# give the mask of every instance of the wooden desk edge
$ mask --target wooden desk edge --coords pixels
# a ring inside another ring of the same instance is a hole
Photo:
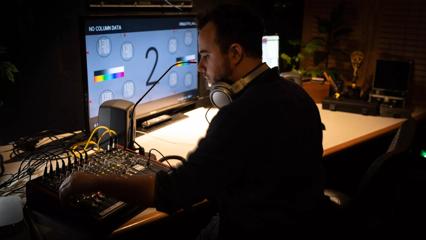
[[[168,214],[163,212],[158,211],[154,208],[148,208],[131,219],[113,231],[111,235],[115,236],[129,231],[140,226],[162,219],[168,216]],[[149,211],[148,213],[145,211]]]
[[[112,236],[117,236],[124,233],[136,228],[167,217],[169,216],[169,214],[162,212],[159,211],[154,208],[148,208],[123,224],[111,233]],[[200,207],[209,202],[207,201],[209,200],[205,199],[197,203],[192,206],[194,208]],[[179,210],[178,213],[183,211],[184,210]]]
[[[349,141],[329,148],[325,150],[324,149],[323,157],[328,156],[335,153],[356,145],[363,142],[367,141],[376,137],[392,131],[399,128],[405,120],[391,125],[387,127],[370,133],[355,139]]]

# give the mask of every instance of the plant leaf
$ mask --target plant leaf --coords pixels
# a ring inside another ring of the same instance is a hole
[[[286,62],[284,63],[291,64],[291,57],[285,53],[281,53],[280,57]]]
[[[313,39],[307,43],[306,44],[304,48],[303,47],[303,52],[307,54],[312,54],[316,51],[317,51],[325,46],[325,42],[324,39],[320,38],[315,38]]]
[[[301,44],[300,40],[288,40],[288,44],[291,46],[296,47],[301,45]]]
[[[4,78],[8,80],[13,83],[15,82],[14,74],[18,72],[18,70],[15,65],[10,62],[6,62],[1,62],[0,65],[1,78]]]

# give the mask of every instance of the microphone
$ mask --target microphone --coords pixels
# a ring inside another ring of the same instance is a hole
[[[185,64],[194,64],[198,63],[194,60],[189,60],[187,61],[178,61],[170,66],[160,77],[159,79],[154,82],[153,83],[149,89],[143,94],[133,106],[130,112],[130,125],[128,130],[127,130],[129,134],[129,141],[126,147],[132,150],[134,150],[135,137],[136,127],[135,111],[136,107],[144,98],[160,81],[172,68],[178,65]]]

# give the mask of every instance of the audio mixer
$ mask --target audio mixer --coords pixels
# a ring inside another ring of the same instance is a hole
[[[51,167],[49,172],[47,166],[43,175],[28,182],[26,188],[27,203],[30,208],[49,215],[58,217],[82,224],[101,228],[114,226],[133,216],[142,210],[141,207],[130,205],[118,200],[105,195],[101,192],[97,192],[89,194],[82,194],[71,199],[69,206],[62,206],[59,199],[58,190],[60,185],[65,178],[74,171],[80,171],[87,172],[99,175],[115,175],[124,176],[139,175],[156,172],[161,170],[168,171],[168,167],[157,161],[150,161],[146,156],[117,147],[106,151],[98,152],[91,154],[82,154],[79,156],[69,157],[67,163],[63,160],[61,165],[56,162],[56,170]]]

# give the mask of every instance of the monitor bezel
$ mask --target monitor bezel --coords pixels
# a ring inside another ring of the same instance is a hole
[[[374,92],[380,95],[390,96],[401,97],[405,97],[407,96],[411,86],[411,83],[413,76],[414,61],[409,59],[404,59],[384,58],[380,58],[376,60],[376,62],[374,72],[374,76],[372,86],[372,88]],[[384,88],[383,86],[377,86],[377,75],[379,70],[378,69],[379,62],[398,63],[403,63],[408,65],[407,79],[405,85],[405,90],[399,89]]]

